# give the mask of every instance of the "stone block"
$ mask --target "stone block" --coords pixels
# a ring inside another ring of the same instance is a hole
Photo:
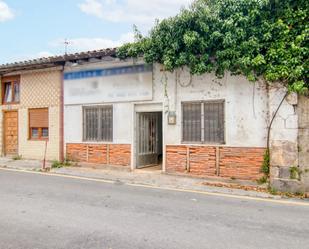
[[[290,167],[279,167],[279,178],[282,179],[289,179],[291,178]]]
[[[287,96],[286,101],[291,105],[297,105],[298,103],[298,96],[297,94],[293,92],[294,93],[291,93]]]
[[[283,140],[281,141],[273,141],[271,145],[271,148],[270,153],[271,151],[270,160],[270,164],[273,166],[290,166],[297,166],[298,164],[298,151],[297,142],[292,142]]]
[[[273,188],[281,192],[290,192],[294,193],[299,192],[305,192],[305,188],[303,184],[300,181],[294,180],[281,179],[275,178],[276,179],[271,179],[270,183],[272,188]]]
[[[273,178],[279,178],[279,167],[273,166],[271,167],[270,168],[270,177]]]
[[[299,127],[305,129],[309,129],[309,97],[303,96],[299,96],[299,103],[297,107],[297,111],[299,118]]]
[[[283,140],[287,141],[291,141],[296,143],[298,138],[298,130],[296,129],[288,129],[284,128],[282,129],[271,129],[271,140],[274,141],[283,141]]]
[[[299,129],[299,143],[298,147],[299,151],[299,166],[309,168],[309,129]]]
[[[296,115],[290,115],[285,121],[285,128],[290,129],[298,129],[298,116]]]

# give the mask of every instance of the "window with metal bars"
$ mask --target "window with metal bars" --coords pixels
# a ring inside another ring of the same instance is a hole
[[[222,144],[225,142],[224,133],[224,101],[208,101],[204,102],[188,102],[182,103],[182,142],[201,143],[217,143]]]
[[[97,106],[93,107],[83,107],[83,141],[91,141],[95,142],[98,141],[111,142],[113,139],[113,106]]]

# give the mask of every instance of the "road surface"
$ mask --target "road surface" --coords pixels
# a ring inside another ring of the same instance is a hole
[[[173,191],[130,186],[117,182],[113,184],[93,181],[0,170],[0,249],[7,249],[138,249],[190,249],[220,248],[224,249],[243,248],[281,248],[294,249],[309,248],[309,206],[296,205],[245,199],[229,198],[222,196],[212,196],[195,193]]]

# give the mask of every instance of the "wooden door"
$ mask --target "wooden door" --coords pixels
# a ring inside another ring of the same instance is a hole
[[[18,153],[18,112],[16,111],[7,111],[9,112],[4,112],[4,151],[5,155],[17,155]]]

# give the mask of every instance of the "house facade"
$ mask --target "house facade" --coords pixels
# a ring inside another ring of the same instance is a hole
[[[2,155],[18,154],[26,158],[42,159],[46,149],[46,160],[61,160],[65,157],[76,162],[100,165],[112,165],[129,168],[133,170],[154,166],[159,167],[163,172],[202,177],[217,177],[245,180],[257,180],[264,176],[261,169],[265,160],[264,156],[268,145],[270,149],[270,177],[272,186],[280,190],[308,191],[309,153],[307,142],[309,138],[309,97],[287,94],[287,89],[280,84],[267,85],[262,79],[254,83],[248,81],[245,77],[232,75],[227,72],[223,78],[219,79],[213,74],[193,76],[186,67],[167,73],[160,64],[147,65],[142,59],[120,60],[116,58],[114,49],[61,56],[39,61],[32,61],[17,70],[15,64],[11,65],[9,70],[4,66],[0,67],[2,85],[1,130],[3,137],[1,143]]]
[[[160,164],[164,172],[184,174],[206,177],[222,177],[246,180],[256,180],[262,177],[261,169],[267,145],[268,128],[270,120],[270,107],[278,105],[281,100],[281,92],[276,89],[272,91],[264,82],[251,83],[244,77],[227,74],[223,79],[219,79],[213,74],[205,74],[201,76],[192,76],[187,69],[180,69],[172,73],[163,71],[162,65],[156,64],[150,66],[141,61],[132,60],[122,61],[112,59],[105,61],[66,65],[64,73],[64,136],[66,155],[73,160],[89,163],[118,165],[136,169]]]
[[[0,139],[1,156],[9,156],[43,160],[45,158],[48,160],[59,160],[61,152],[60,136],[61,124],[60,118],[61,114],[61,94],[62,68],[55,67],[35,70],[22,70],[2,74],[1,79],[1,84],[2,102],[0,114],[0,131],[2,135],[2,139]]]

